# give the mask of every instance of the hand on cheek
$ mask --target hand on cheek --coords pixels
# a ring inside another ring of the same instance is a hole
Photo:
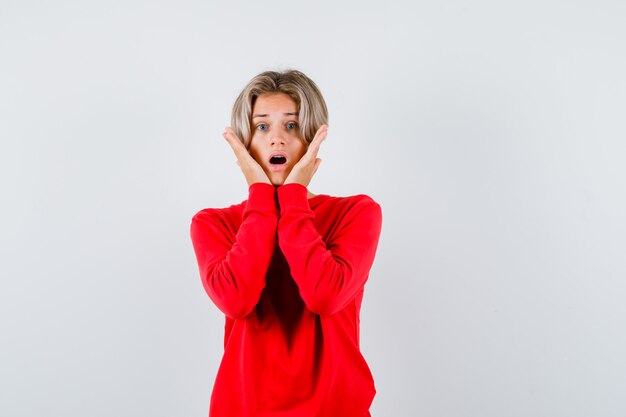
[[[246,179],[248,185],[259,182],[267,183],[271,184],[270,180],[262,168],[250,154],[231,128],[227,127],[224,131],[223,136],[231,147],[237,159],[237,163],[242,171]]]
[[[285,180],[283,184],[298,183],[307,187],[318,168],[321,161],[317,156],[321,144],[327,135],[327,125],[322,125],[318,130],[314,138],[310,144],[306,152],[302,157],[295,165]]]

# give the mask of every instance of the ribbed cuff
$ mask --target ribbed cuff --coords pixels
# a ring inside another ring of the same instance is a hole
[[[249,211],[254,211],[267,212],[278,215],[278,210],[276,204],[276,188],[271,184],[259,182],[258,183],[254,183],[249,186],[249,196],[244,210],[244,214]]]
[[[311,210],[308,201],[308,190],[304,185],[296,183],[290,183],[278,187],[277,191],[281,214],[287,209],[301,208]]]

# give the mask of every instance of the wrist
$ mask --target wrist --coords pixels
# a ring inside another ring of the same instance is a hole
[[[249,187],[255,184],[267,184],[272,185],[270,181],[268,180],[251,180],[253,181],[248,181],[248,185]]]
[[[277,196],[281,212],[296,208],[302,208],[310,210],[308,199],[308,190],[304,185],[297,183],[288,183],[290,184],[285,184],[277,188]]]

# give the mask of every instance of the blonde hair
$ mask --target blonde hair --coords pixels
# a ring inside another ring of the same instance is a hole
[[[252,112],[256,99],[263,94],[285,93],[296,103],[298,110],[298,117],[301,136],[307,144],[311,142],[320,126],[328,123],[328,111],[322,95],[316,84],[302,72],[295,70],[288,70],[283,72],[267,71],[255,76],[246,86],[238,96],[233,106],[231,118],[231,127],[247,148],[250,143],[251,136]]]

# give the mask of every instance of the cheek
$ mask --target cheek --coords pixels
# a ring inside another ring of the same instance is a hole
[[[299,146],[298,147],[295,153],[297,156],[297,160],[299,161],[306,152],[307,150],[307,146],[303,144]]]
[[[248,148],[248,153],[256,160],[258,160],[259,155],[260,157],[260,152],[258,148],[255,143],[256,142],[251,142]]]
[[[260,155],[256,149],[251,148],[247,150],[251,156],[257,163],[261,164],[262,159]]]

